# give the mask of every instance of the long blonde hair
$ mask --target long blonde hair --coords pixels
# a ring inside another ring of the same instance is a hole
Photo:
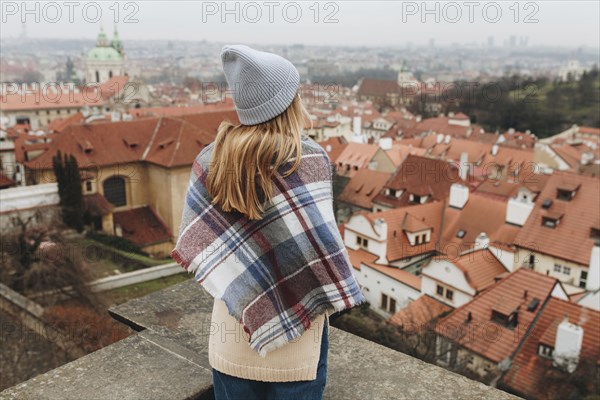
[[[255,125],[237,125],[225,120],[219,127],[211,157],[206,183],[207,190],[213,199],[211,204],[220,206],[222,210],[227,212],[235,210],[245,215],[252,220],[261,220],[264,209],[263,203],[272,199],[272,176],[277,172],[279,167],[293,157],[295,159],[290,169],[284,172],[282,176],[286,177],[296,171],[300,164],[302,151],[301,138],[306,119],[310,121],[310,117],[303,105],[300,97],[297,93],[291,104],[283,113],[268,121]]]

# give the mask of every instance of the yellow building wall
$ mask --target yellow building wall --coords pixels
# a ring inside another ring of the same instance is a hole
[[[515,268],[520,268],[524,266],[528,266],[529,256],[530,254],[534,254],[535,258],[534,271],[546,275],[554,277],[564,283],[578,287],[580,283],[581,271],[588,271],[588,266],[575,263],[571,261],[559,258],[522,248],[518,248],[515,254],[516,260]],[[555,271],[555,264],[559,264],[570,268],[570,273],[566,274],[562,272]]]

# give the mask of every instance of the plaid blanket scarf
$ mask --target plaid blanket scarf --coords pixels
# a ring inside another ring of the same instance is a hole
[[[265,208],[263,221],[252,221],[239,212],[224,212],[212,204],[205,185],[213,142],[203,149],[194,162],[186,196],[178,241],[171,255],[184,269],[195,274],[195,278],[213,297],[221,299],[226,303],[229,313],[241,323],[249,336],[249,345],[263,357],[269,352],[297,338],[310,327],[313,320],[323,312],[344,310],[366,301],[352,273],[352,267],[334,217],[332,185],[332,167],[329,157],[322,147],[307,136],[302,136],[302,158],[299,168],[292,174],[283,179],[282,172],[290,168],[292,159],[280,167],[273,177],[273,199]]]

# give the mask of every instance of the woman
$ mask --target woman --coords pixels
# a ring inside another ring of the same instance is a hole
[[[303,134],[304,123],[309,117],[299,97],[300,78],[297,69],[285,58],[242,45],[224,46],[221,55],[224,71],[240,123],[222,122],[215,140],[201,151],[193,165],[178,241],[171,255],[215,298],[209,338],[209,362],[213,370],[215,399],[321,399],[326,383],[329,314],[350,308],[365,301],[354,278],[351,265],[334,217],[331,161],[321,146]]]

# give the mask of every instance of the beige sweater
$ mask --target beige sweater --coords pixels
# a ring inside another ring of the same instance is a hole
[[[209,363],[211,367],[223,373],[241,378],[271,382],[299,381],[316,379],[324,323],[328,320],[330,314],[323,314],[316,319],[308,330],[298,339],[269,353],[263,358],[248,345],[248,334],[243,330],[243,326],[237,322],[235,318],[229,315],[226,304],[221,299],[215,299],[213,308],[211,333],[209,337]]]

